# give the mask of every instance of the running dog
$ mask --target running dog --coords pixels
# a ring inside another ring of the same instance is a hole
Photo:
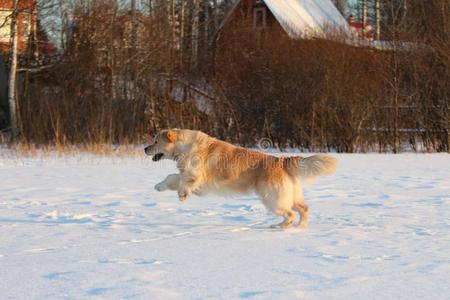
[[[297,225],[303,227],[307,226],[309,209],[304,202],[300,178],[312,178],[333,173],[336,169],[336,159],[327,155],[315,155],[304,158],[299,156],[291,157],[276,157],[264,153],[235,146],[226,142],[216,139],[200,131],[173,129],[161,130],[155,137],[152,145],[145,148],[145,153],[152,156],[154,162],[164,159],[175,160],[180,173],[168,175],[164,180],[156,185],[155,189],[159,191],[172,190],[178,192],[179,200],[184,202],[191,194],[202,195],[209,192],[222,193],[256,193],[261,199],[266,208],[275,214],[284,217],[284,221],[271,227],[289,228],[293,224],[295,216],[294,210],[300,214],[300,220]]]

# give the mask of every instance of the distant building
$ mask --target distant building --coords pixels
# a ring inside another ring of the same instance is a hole
[[[316,37],[325,38],[329,32],[351,31],[345,19],[333,3],[329,0],[240,0],[234,6],[226,17],[219,30],[219,35],[225,32],[244,27],[253,29],[256,32],[273,32],[287,35],[293,38],[309,38]]]
[[[314,38],[335,40],[352,46],[385,50],[392,50],[394,47],[391,42],[375,40],[373,27],[367,23],[358,22],[351,16],[346,20],[336,7],[331,0],[238,0],[227,15],[217,31],[215,41],[219,45],[227,45],[229,40],[233,40],[240,35],[240,31],[247,31],[254,32],[256,36],[261,37],[268,36],[271,43],[276,43],[276,38],[286,36],[296,39],[310,39]],[[415,47],[414,44],[402,42],[400,47],[405,50]]]
[[[373,40],[375,35],[374,33],[373,26],[367,23],[363,24],[363,22],[361,21],[356,21],[352,14],[351,14],[347,20],[347,21],[352,30],[354,30],[358,37],[367,39],[372,40]]]
[[[18,16],[17,20],[18,30],[18,53],[23,54],[32,47],[32,49],[35,55],[43,54],[48,55],[54,53],[54,46],[49,41],[44,31],[40,28],[38,19],[37,8],[35,0],[20,0],[18,3]],[[0,0],[0,52],[6,53],[10,51],[11,43],[11,23],[13,12],[13,0]]]

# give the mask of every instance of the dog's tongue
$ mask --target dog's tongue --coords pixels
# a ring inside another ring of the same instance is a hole
[[[164,154],[162,153],[158,153],[154,155],[152,159],[154,162],[155,160],[155,162],[160,160]]]

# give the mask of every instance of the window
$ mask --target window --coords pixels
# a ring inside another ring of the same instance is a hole
[[[0,41],[3,42],[9,42],[10,38],[11,22],[12,11],[6,10],[0,10]]]
[[[263,8],[255,8],[254,11],[254,27],[257,28],[265,28],[267,25],[267,12],[265,7],[261,7]]]

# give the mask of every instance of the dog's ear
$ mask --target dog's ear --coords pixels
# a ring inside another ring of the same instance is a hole
[[[178,135],[176,131],[172,130],[168,130],[166,134],[166,138],[168,142],[173,143],[177,141],[178,139]]]

